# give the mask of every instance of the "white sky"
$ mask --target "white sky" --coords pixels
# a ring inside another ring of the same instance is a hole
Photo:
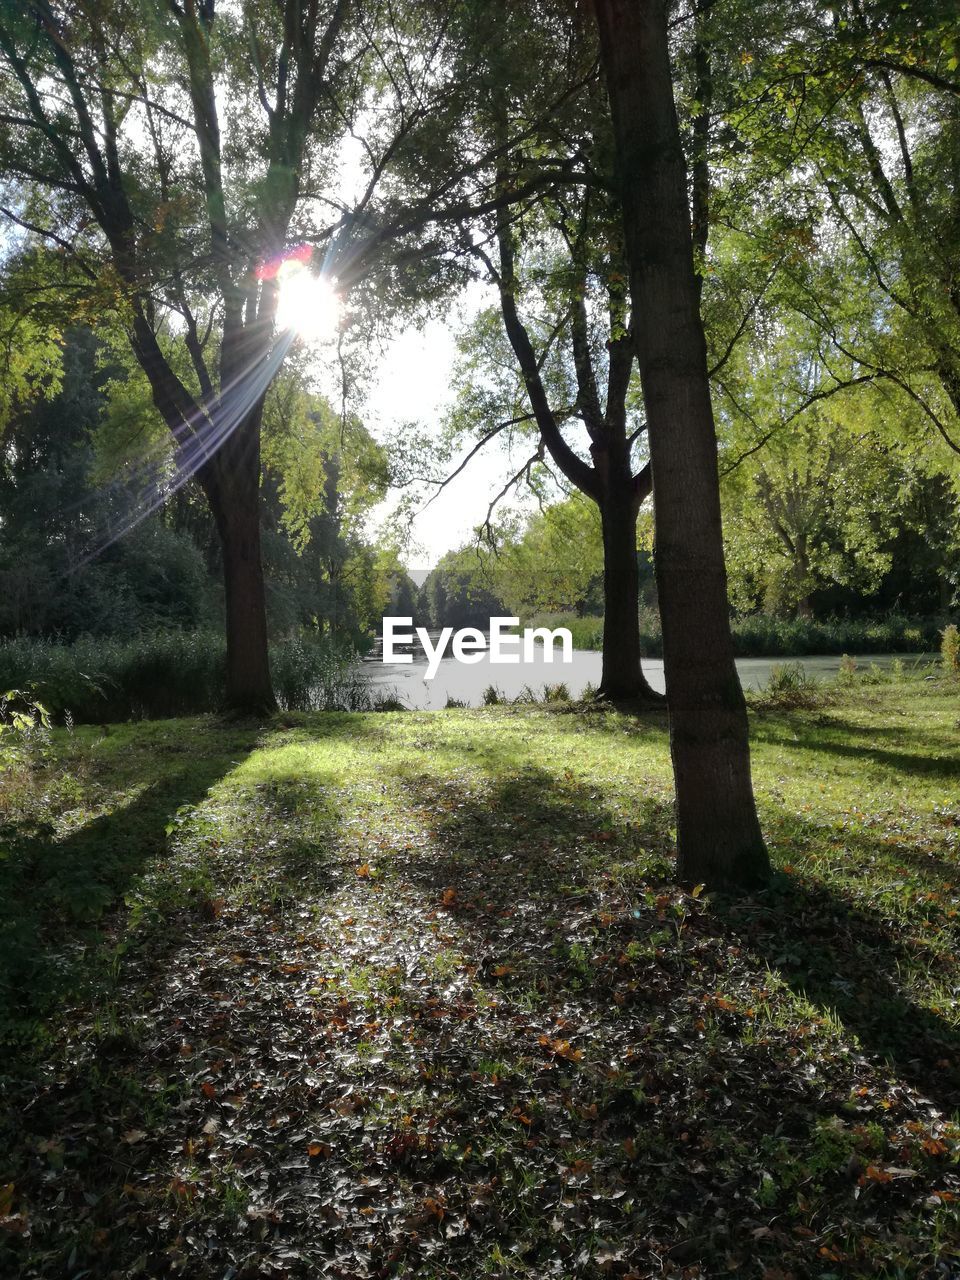
[[[384,438],[394,426],[413,420],[428,428],[435,423],[438,429],[444,410],[453,398],[450,380],[456,354],[455,327],[461,322],[455,310],[451,311],[449,323],[432,319],[421,332],[411,327],[393,339],[380,363],[363,412],[364,422],[377,438]],[[519,462],[510,469],[510,459],[496,441],[492,441],[468,465],[412,522],[413,541],[405,560],[410,570],[431,568],[446,551],[463,545],[486,516],[489,503]],[[388,524],[399,495],[394,493],[373,514],[371,525]]]

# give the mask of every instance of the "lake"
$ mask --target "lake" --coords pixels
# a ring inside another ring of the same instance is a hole
[[[588,684],[599,685],[601,676],[601,655],[598,651],[574,650],[572,664],[562,664],[558,650],[552,663],[544,661],[542,647],[538,646],[535,662],[513,665],[491,664],[487,653],[475,665],[465,665],[448,656],[441,660],[436,676],[430,682],[424,679],[428,663],[418,642],[412,646],[414,660],[411,664],[381,663],[379,640],[377,646],[364,660],[363,669],[378,693],[393,694],[413,709],[442,709],[450,697],[470,706],[482,706],[484,690],[493,683],[507,699],[514,698],[528,685],[539,695],[546,683],[565,683],[572,697],[577,698]],[[760,689],[768,680],[772,667],[798,661],[810,676],[822,679],[833,679],[839,671],[841,655],[814,655],[794,658],[786,656],[740,658],[735,661],[744,689]],[[898,657],[906,663],[932,656],[913,654],[856,655],[859,668],[872,664],[888,666]],[[662,658],[643,659],[642,666],[649,683],[661,693],[665,690]],[[438,633],[430,631],[434,641]]]

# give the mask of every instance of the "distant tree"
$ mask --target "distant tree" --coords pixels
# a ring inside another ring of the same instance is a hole
[[[600,514],[596,504],[578,493],[566,500],[549,505],[541,512],[536,512],[510,536],[499,536],[496,555],[488,557],[488,570],[497,592],[503,599],[510,613],[526,620],[540,613],[583,612],[592,598],[602,610],[604,551]]]
[[[808,413],[792,431],[779,433],[748,464],[737,469],[724,485],[727,536],[733,599],[741,609],[761,603],[768,611],[812,617],[814,594],[826,585],[841,585],[864,595],[875,591],[892,563],[891,546],[899,526],[901,488],[906,478],[896,459],[875,436],[847,429],[823,411]]]
[[[270,570],[267,580],[272,616],[278,626],[282,615],[286,629],[304,625],[349,636],[374,631],[379,624],[378,602],[386,602],[395,557],[389,548],[369,546],[365,521],[372,508],[385,497],[390,476],[387,457],[355,414],[342,414],[310,389],[296,363],[277,378],[266,397],[263,426],[265,560]]]
[[[424,591],[429,603],[430,619],[433,626],[460,628],[469,626],[485,630],[491,616],[503,616],[507,611],[503,602],[496,593],[484,562],[475,545],[468,545],[445,554],[428,576],[424,584]]]

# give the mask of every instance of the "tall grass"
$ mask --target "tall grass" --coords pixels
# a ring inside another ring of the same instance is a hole
[[[872,619],[829,618],[817,621],[756,615],[734,619],[731,624],[735,651],[738,656],[793,656],[846,653],[855,654],[890,652],[931,652],[937,649],[944,620],[932,618],[912,618],[902,614],[893,613]],[[578,617],[572,614],[539,615],[524,625],[569,628],[575,648],[599,650],[602,646],[603,617]],[[659,619],[654,611],[642,610],[640,616],[641,651],[647,656],[662,657],[662,641]]]
[[[126,640],[84,637],[69,643],[20,637],[0,642],[0,689],[28,688],[56,719],[90,723],[177,716],[218,710],[223,704],[225,691],[225,643],[222,634],[208,631],[161,631]],[[286,710],[344,709],[357,710],[375,709],[376,701],[355,664],[356,655],[352,648],[324,638],[304,635],[276,642],[271,648],[271,666],[278,703]]]

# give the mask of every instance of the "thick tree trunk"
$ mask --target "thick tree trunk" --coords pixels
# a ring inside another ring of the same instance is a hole
[[[697,297],[684,160],[673,97],[665,0],[594,0],[613,121],[637,350],[646,409],[655,492],[655,552],[676,795],[680,883],[736,890],[757,887],[769,877],[769,865],[753,798],[745,702],[735,667],[730,630],[721,527],[716,443],[707,372],[706,347]]]
[[[604,552],[604,622],[600,697],[612,700],[641,700],[652,703],[663,702],[662,698],[650,685],[643,674],[641,664],[638,611],[639,601],[639,578],[636,550],[636,530],[638,507],[631,476],[627,472],[621,484],[616,484],[601,498],[600,507]]]
[[[262,405],[255,408],[222,445],[209,466],[212,472],[200,476],[216,520],[222,550],[225,598],[227,663],[226,700],[229,709],[252,714],[268,713],[276,709],[269,667],[265,587],[261,556],[260,503],[260,459],[259,442]]]

